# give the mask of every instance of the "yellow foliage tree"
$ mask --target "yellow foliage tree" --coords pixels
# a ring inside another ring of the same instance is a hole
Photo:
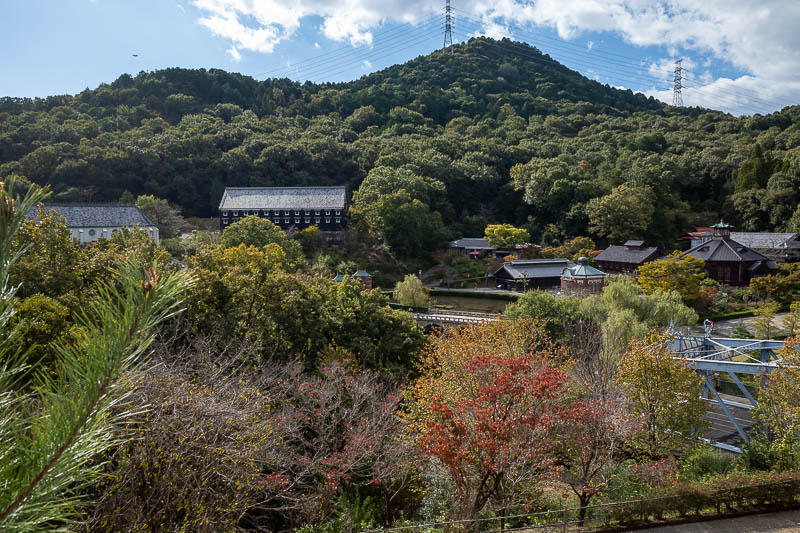
[[[397,283],[394,290],[394,299],[401,304],[416,307],[429,307],[430,299],[427,291],[418,277],[412,274],[407,274],[403,281]]]
[[[688,305],[693,305],[697,302],[702,280],[706,277],[704,260],[687,255],[683,255],[677,251],[669,255],[667,259],[652,261],[641,265],[638,269],[638,282],[646,294],[651,294],[657,291],[668,292],[673,290],[679,292],[684,302]]]
[[[490,245],[496,248],[511,248],[516,245],[525,243],[530,239],[530,235],[528,231],[524,229],[516,227],[510,224],[497,224],[493,225],[488,225],[485,230],[485,237],[488,241]]]
[[[800,337],[795,336],[785,340],[782,348],[777,354],[779,358],[778,369],[770,373],[769,378],[761,383],[758,396],[759,400],[757,408],[754,412],[754,418],[765,425],[778,439],[790,443],[800,437],[800,388],[798,384],[800,380]]]
[[[652,336],[648,339],[632,341],[627,352],[619,359],[617,380],[628,400],[631,417],[639,419],[645,429],[630,442],[642,454],[651,457],[662,457],[682,448],[693,431],[704,426],[702,418],[707,409],[701,397],[702,379],[681,360],[674,358],[674,354],[669,350],[664,337]]]
[[[770,339],[778,328],[775,326],[774,322],[776,315],[780,310],[780,304],[776,302],[771,302],[763,305],[753,311],[755,317],[753,321],[755,337],[762,339]]]

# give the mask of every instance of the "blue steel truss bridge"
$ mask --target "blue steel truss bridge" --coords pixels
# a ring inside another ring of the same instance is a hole
[[[751,411],[758,405],[752,389],[754,384],[766,379],[769,373],[777,369],[780,363],[778,351],[783,345],[783,341],[724,338],[716,338],[709,336],[696,336],[679,333],[670,328],[671,342],[669,348],[703,377],[703,396],[710,406],[705,418],[710,424],[709,441],[719,448],[737,453],[741,452],[740,444],[749,442],[752,424]]]

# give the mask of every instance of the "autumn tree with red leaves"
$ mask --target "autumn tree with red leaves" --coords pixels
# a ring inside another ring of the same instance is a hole
[[[570,411],[566,401],[567,375],[545,358],[528,353],[514,358],[487,354],[474,355],[463,361],[464,387],[460,398],[438,393],[430,402],[431,416],[423,422],[417,443],[423,455],[437,460],[443,465],[456,490],[457,504],[456,517],[460,519],[474,519],[491,499],[502,501],[519,485],[533,482],[550,472],[553,463],[550,444],[552,431]]]
[[[410,445],[399,439],[400,423],[396,415],[399,398],[393,386],[371,371],[355,371],[343,363],[335,362],[321,366],[317,375],[302,374],[302,365],[296,364],[283,368],[272,377],[267,389],[275,407],[270,418],[279,437],[268,451],[265,460],[269,473],[264,476],[262,486],[266,489],[268,502],[263,507],[282,513],[290,522],[298,524],[319,522],[328,518],[336,498],[345,488],[373,486],[378,488],[384,502],[384,520],[387,524],[393,517],[395,498],[405,489],[413,478],[414,458]]]
[[[583,524],[587,507],[594,496],[606,489],[613,477],[615,465],[619,463],[623,445],[636,434],[640,427],[628,414],[624,405],[620,402],[583,398],[571,404],[567,415],[556,436],[561,478],[570,487],[580,501],[579,525]]]

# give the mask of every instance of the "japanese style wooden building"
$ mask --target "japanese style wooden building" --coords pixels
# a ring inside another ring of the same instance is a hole
[[[561,283],[561,277],[565,268],[576,266],[567,259],[525,259],[523,260],[513,260],[499,268],[494,274],[498,287],[507,290],[523,291],[538,288],[543,289],[559,287]]]
[[[660,255],[656,247],[646,247],[644,241],[638,240],[629,240],[623,245],[614,245],[610,246],[601,252],[595,259],[599,268],[608,273],[624,273],[628,274],[635,273],[639,266],[649,261],[657,259]]]
[[[709,238],[689,249],[685,254],[704,260],[706,264],[705,270],[708,277],[720,283],[735,285],[748,285],[752,278],[773,273],[777,270],[776,262],[732,239],[730,230],[731,226],[721,222],[712,227],[712,233]]]

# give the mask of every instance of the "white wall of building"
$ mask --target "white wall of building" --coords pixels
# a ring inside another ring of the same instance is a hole
[[[118,231],[120,227],[83,227],[79,228],[70,228],[71,233],[73,238],[77,239],[82,244],[96,241],[102,238],[110,238],[113,232]],[[148,232],[149,235],[155,239],[157,244],[159,241],[159,234],[157,226],[148,226],[140,228]]]

